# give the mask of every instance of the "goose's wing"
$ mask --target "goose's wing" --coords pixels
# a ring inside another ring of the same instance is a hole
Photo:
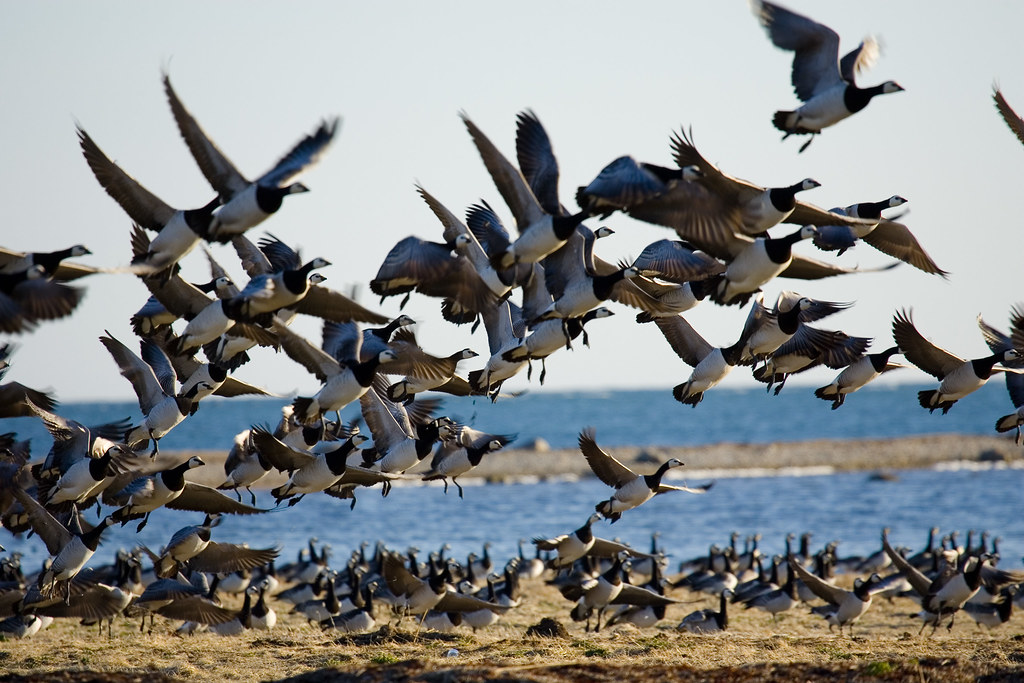
[[[838,606],[846,597],[849,592],[843,589],[829,583],[809,571],[791,553],[788,558],[789,566],[815,595],[829,603]]]
[[[635,219],[673,229],[680,238],[692,243],[698,248],[717,258],[728,260],[750,243],[750,238],[742,235],[742,219],[739,208],[726,206],[720,197],[696,182],[680,181],[658,196],[628,208],[627,213]]]
[[[280,552],[280,548],[253,549],[243,545],[212,542],[212,540],[203,551],[189,560],[188,565],[194,571],[217,573],[229,573],[238,571],[255,569],[266,564],[277,557]]]
[[[434,608],[438,612],[470,612],[482,609],[488,609],[495,612],[504,612],[510,609],[511,605],[503,605],[492,603],[470,595],[466,595],[450,590],[448,590]]]
[[[682,130],[672,135],[671,142],[673,156],[679,169],[697,165],[703,175],[694,184],[706,187],[721,199],[724,207],[734,207],[761,194],[765,188],[726,174],[700,154],[693,141],[692,131]]]
[[[415,438],[415,431],[405,411],[401,407],[380,394],[377,390],[372,387],[359,398],[362,415],[371,433],[374,446],[379,453],[385,453],[397,444],[407,439]]]
[[[905,358],[921,370],[941,380],[951,371],[962,364],[964,360],[933,344],[921,335],[912,322],[911,312],[903,309],[895,314],[893,324],[893,335]]]
[[[900,264],[898,260],[890,264],[873,268],[848,268],[828,263],[800,255],[794,254],[790,265],[781,273],[780,277],[808,280],[819,279],[847,274],[886,271]]]
[[[872,219],[854,217],[835,210],[827,210],[807,202],[797,200],[793,212],[786,217],[782,222],[799,225],[807,225],[826,226],[831,225],[854,226],[870,226],[878,222]]]
[[[595,440],[595,431],[593,427],[586,427],[579,435],[578,439],[579,447],[595,475],[605,484],[617,488],[635,479],[638,475],[599,447]]]
[[[889,557],[893,563],[906,577],[914,589],[920,596],[924,597],[928,595],[931,587],[932,581],[919,570],[911,564],[889,544],[887,534],[883,531],[882,538],[883,550]]]
[[[621,552],[625,552],[631,557],[645,558],[646,557],[653,557],[649,554],[638,551],[624,544],[617,541],[594,537],[594,543],[587,552],[587,555],[598,557],[612,557]]]
[[[303,299],[293,306],[297,312],[315,316],[328,320],[338,322],[356,321],[377,324],[383,324],[388,322],[388,317],[367,309],[352,299],[335,290],[319,285],[311,285]]]
[[[206,134],[178,97],[171,84],[169,77],[165,72],[163,79],[165,92],[179,131],[204,176],[216,192],[223,198],[227,199],[240,192],[248,186],[249,182],[234,166]]]
[[[315,460],[317,457],[307,452],[297,450],[285,444],[275,437],[265,428],[261,426],[254,426],[251,431],[251,440],[254,448],[267,462],[280,471],[290,472],[300,469]]]
[[[0,385],[0,417],[26,417],[34,415],[28,405],[29,402],[49,411],[57,407],[57,402],[53,397],[46,393],[26,386],[18,382],[8,382]]]
[[[326,382],[328,378],[339,373],[342,368],[338,361],[300,335],[293,331],[276,316],[273,323],[273,330],[278,336],[279,343],[290,358],[304,367],[318,379],[322,382]]]
[[[256,514],[265,512],[269,510],[242,503],[231,497],[223,494],[214,488],[193,482],[186,481],[182,493],[164,506],[173,509],[197,511],[204,512],[208,514],[220,513],[225,514]]]
[[[58,467],[62,474],[80,458],[88,455],[92,439],[90,430],[76,421],[67,419],[37,406],[31,402],[27,402],[28,413],[40,419],[53,440],[52,450],[45,463],[45,467]]]
[[[319,161],[335,137],[340,122],[339,118],[336,117],[322,121],[315,132],[304,137],[269,170],[257,179],[260,184],[281,187],[287,184],[299,174]]]
[[[389,590],[396,596],[404,596],[412,594],[423,586],[424,582],[410,572],[405,566],[403,559],[393,553],[389,552],[385,554],[382,566],[382,573]]]
[[[681,315],[663,317],[656,317],[654,321],[673,350],[686,364],[695,367],[709,354],[713,351],[714,347],[703,338]]]
[[[148,338],[140,341],[141,359],[151,368],[164,394],[170,396],[175,394],[177,377],[174,367],[167,354],[155,340]]]
[[[166,618],[174,620],[183,620],[196,622],[209,625],[216,625],[230,622],[238,616],[236,612],[217,605],[203,596],[188,596],[174,601],[158,609],[157,613]]]
[[[898,222],[883,219],[872,231],[861,239],[882,252],[908,264],[928,274],[936,274],[945,278],[950,274],[938,266],[922,247],[906,225]]]
[[[1024,120],[1014,111],[998,88],[994,88],[993,97],[998,112],[1010,129],[1021,143],[1024,144]]]
[[[136,223],[149,230],[158,232],[175,214],[176,210],[145,188],[108,158],[85,131],[80,126],[77,130],[83,155],[98,181],[104,189]]]
[[[461,113],[460,115],[469,132],[478,151],[497,188],[514,216],[519,230],[524,230],[544,217],[545,211],[534,195],[522,174],[469,118],[467,114]]]
[[[631,584],[624,583],[616,597],[612,600],[610,604],[643,606],[664,606],[681,602],[680,600],[665,596],[643,587]]]
[[[520,169],[530,188],[544,210],[554,216],[565,213],[558,196],[559,167],[549,137],[539,119],[533,111],[527,109],[517,114],[516,146],[517,158]]]
[[[252,278],[273,272],[275,268],[264,251],[242,234],[232,238],[231,242],[241,262],[243,270]]]
[[[106,347],[117,364],[121,373],[132,385],[137,395],[142,413],[147,414],[164,396],[164,392],[152,368],[122,343],[111,336],[109,332],[99,338],[102,344]]]
[[[842,81],[838,66],[839,36],[830,28],[776,4],[759,0],[752,3],[752,8],[775,46],[781,49],[794,52],[791,80],[795,92],[800,100],[807,101],[816,94]]]
[[[672,485],[668,484],[660,484],[658,488],[654,491],[657,495],[671,491],[679,491],[694,494],[704,494],[713,487],[714,482],[710,482],[696,487]]]
[[[71,532],[62,524],[35,499],[19,487],[14,487],[14,494],[22,506],[34,531],[43,541],[51,555],[56,556],[73,538]]]
[[[228,376],[225,380],[214,392],[215,395],[229,397],[245,395],[277,396],[273,393],[264,388],[253,385],[233,377]]]
[[[337,483],[330,488],[333,489],[344,486],[362,486],[369,487],[387,481],[392,481],[398,479],[410,479],[406,475],[398,473],[387,473],[368,469],[355,465],[347,465],[344,473]],[[330,493],[330,489],[326,492]]]
[[[724,272],[726,268],[721,262],[687,242],[678,240],[661,239],[647,245],[632,264],[645,275],[657,276],[675,282],[681,282],[704,279]]]

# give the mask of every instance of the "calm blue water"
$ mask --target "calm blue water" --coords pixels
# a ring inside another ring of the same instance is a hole
[[[598,534],[646,548],[653,530],[661,532],[661,542],[676,561],[703,554],[711,543],[726,544],[730,532],[763,534],[762,550],[780,552],[787,532],[814,532],[814,548],[838,538],[840,554],[868,554],[878,549],[880,527],[890,525],[894,542],[918,549],[932,526],[953,530],[985,529],[1001,537],[1002,566],[1019,567],[1024,549],[1024,469],[1004,466],[977,469],[900,471],[898,481],[874,481],[864,472],[803,476],[723,478],[705,495],[667,494],[625,514],[617,524],[598,523]],[[990,434],[996,417],[1010,411],[1004,386],[993,383],[955,406],[948,415],[929,414],[916,404],[916,386],[869,389],[856,393],[836,412],[804,387],[787,387],[778,398],[759,390],[715,390],[695,410],[676,403],[667,390],[568,394],[530,394],[496,403],[461,399],[447,402],[445,413],[492,432],[517,432],[521,440],[542,436],[555,447],[574,447],[581,427],[597,425],[600,444],[688,445],[726,441],[758,442],[829,438],[869,438],[936,433]],[[382,540],[397,550],[413,544],[427,552],[450,542],[454,556],[464,556],[490,540],[496,560],[515,554],[517,539],[566,533],[580,525],[610,490],[595,480],[466,486],[465,500],[434,486],[396,487],[385,500],[376,489],[362,491],[356,506],[324,496],[309,495],[295,507],[253,517],[229,517],[215,530],[215,540],[280,546],[287,561],[314,535],[331,544],[339,565],[360,542]],[[255,422],[276,423],[280,403],[275,400],[233,400],[212,401],[163,440],[162,448],[229,448],[233,434]],[[108,532],[97,558],[105,563],[116,549],[142,542],[156,549],[179,527],[200,522],[202,514],[165,510],[156,512],[140,535],[133,524]],[[127,404],[65,404],[60,413],[89,424],[138,414],[137,407]],[[26,566],[33,567],[47,556],[39,539],[16,539],[3,532],[0,543],[25,554]],[[0,429],[36,439],[40,455],[49,440],[31,420],[4,420]],[[261,503],[271,505],[271,498],[261,493]]]

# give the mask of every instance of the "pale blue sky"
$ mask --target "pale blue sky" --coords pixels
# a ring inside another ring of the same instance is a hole
[[[998,80],[1008,100],[1024,113],[1024,11],[1018,3],[982,4],[968,14],[963,3],[795,2],[788,5],[836,28],[847,50],[870,32],[883,40],[883,54],[861,83],[898,80],[907,92],[880,98],[855,117],[826,132],[802,155],[797,140],[780,141],[770,115],[798,104],[789,85],[790,55],[773,47],[744,2],[458,2],[241,2],[44,2],[8,4],[0,31],[0,200],[4,207],[2,243],[11,248],[42,251],[84,242],[95,254],[82,262],[113,267],[129,261],[129,217],[102,191],[79,153],[74,124],[79,122],[111,158],[169,204],[188,208],[205,204],[212,192],[180,139],[162,91],[160,70],[167,67],[179,96],[212,138],[245,175],[258,176],[325,116],[342,116],[340,134],[321,164],[302,177],[312,192],[295,197],[250,236],[267,231],[335,264],[321,271],[335,289],[362,285],[364,303],[396,316],[398,299],[379,305],[365,287],[390,247],[408,234],[437,239],[441,226],[413,190],[417,181],[458,214],[483,197],[512,222],[457,115],[462,109],[513,159],[515,114],[532,107],[550,133],[561,165],[562,200],[572,206],[572,192],[620,154],[669,165],[669,134],[691,125],[700,151],[726,171],[762,185],[788,185],[810,175],[823,184],[802,198],[825,208],[900,194],[909,200],[907,223],[940,266],[953,273],[948,282],[904,266],[891,271],[812,282],[778,281],[765,287],[770,299],[784,286],[818,298],[857,301],[857,306],[825,322],[848,333],[876,338],[875,349],[888,347],[894,309],[913,306],[918,328],[942,347],[967,358],[987,354],[974,316],[1005,328],[1009,307],[1024,298],[1024,236],[1018,216],[1024,152],[992,108],[991,85]],[[61,400],[134,397],[97,338],[105,329],[135,347],[128,320],[149,294],[130,275],[102,275],[80,281],[88,296],[72,318],[15,338],[20,347],[7,378],[54,391]],[[691,374],[652,326],[636,326],[633,311],[616,305],[616,316],[591,326],[592,346],[549,358],[546,390],[672,386]],[[441,320],[437,301],[415,296],[406,311],[419,320],[419,339],[428,350],[443,355],[468,345],[486,355],[482,328],[473,338]],[[237,376],[283,393],[315,390],[317,381],[288,359],[263,349]],[[637,255],[645,244],[673,233],[617,215],[604,223],[617,231],[598,251],[607,261]],[[686,316],[713,345],[733,342],[746,312],[705,304]],[[863,244],[839,259],[845,265],[880,266],[887,258]],[[198,251],[185,260],[186,275],[205,279],[205,261]],[[834,373],[824,370],[799,377],[801,384],[824,385]],[[229,246],[214,253],[244,282]],[[319,323],[303,320],[296,328],[318,340]],[[901,371],[892,381],[925,381],[918,371]],[[726,381],[736,387],[754,382],[739,370]],[[523,374],[506,388],[540,388]],[[798,252],[831,260],[805,242]]]

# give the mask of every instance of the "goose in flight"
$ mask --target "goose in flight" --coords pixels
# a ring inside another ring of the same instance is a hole
[[[899,84],[891,80],[866,88],[859,87],[855,80],[856,74],[870,67],[876,60],[881,49],[873,37],[865,38],[856,48],[839,58],[839,36],[834,30],[807,17],[765,0],[752,0],[751,7],[775,46],[794,53],[791,74],[791,80],[795,93],[804,104],[794,111],[776,111],[773,120],[774,126],[785,133],[784,139],[794,134],[812,136],[799,148],[801,153],[822,130],[864,109],[875,96],[903,91]]]

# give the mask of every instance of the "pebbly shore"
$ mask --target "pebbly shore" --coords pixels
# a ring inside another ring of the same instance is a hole
[[[780,473],[790,468],[842,471],[856,470],[885,472],[893,470],[924,468],[955,462],[1011,462],[1024,460],[1024,446],[1015,444],[1012,438],[997,436],[952,435],[947,434],[872,440],[820,440],[756,444],[744,443],[724,443],[687,447],[617,447],[605,449],[624,464],[638,472],[651,472],[666,459],[676,456],[687,465],[681,472],[687,479],[711,476],[728,476],[741,470],[767,473]],[[542,441],[525,447],[509,448],[486,457],[481,465],[459,480],[478,477],[493,481],[538,478],[593,476],[578,449],[550,449]],[[187,455],[200,455],[208,465],[192,472],[189,478],[214,487],[223,481],[223,465],[226,451],[190,451]],[[272,473],[259,482],[260,487],[274,486],[284,481],[283,475]],[[429,459],[411,470],[410,474],[425,471],[429,465]],[[183,452],[178,452],[181,459],[188,456]]]

